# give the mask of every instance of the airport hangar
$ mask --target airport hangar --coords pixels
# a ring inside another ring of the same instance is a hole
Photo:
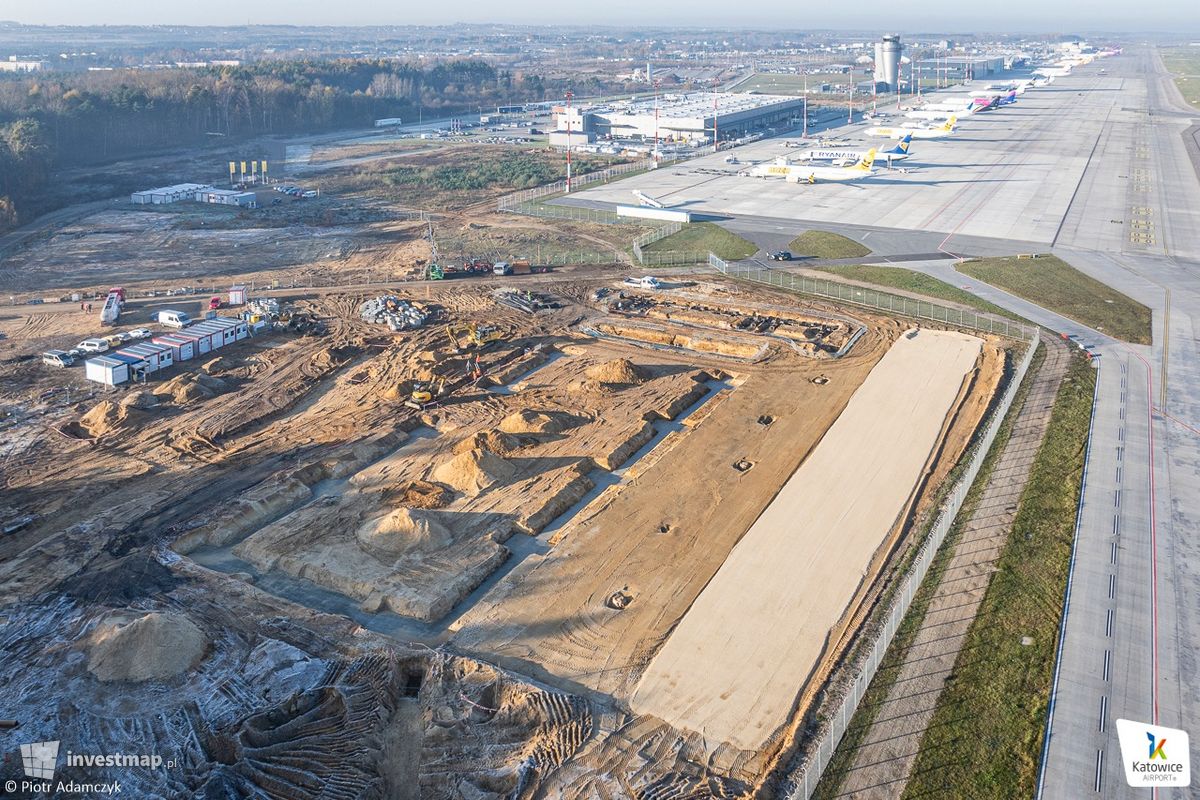
[[[569,120],[572,146],[602,139],[654,139],[656,135],[663,141],[683,141],[695,144],[712,141],[714,129],[722,139],[735,138],[774,126],[785,127],[803,113],[804,99],[797,97],[748,93],[697,92],[680,94],[662,94],[658,99],[646,98],[615,103],[555,108],[556,126],[551,143],[557,146],[565,146]]]

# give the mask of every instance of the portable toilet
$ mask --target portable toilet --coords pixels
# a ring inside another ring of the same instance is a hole
[[[195,357],[196,348],[195,341],[189,337],[185,337],[175,334],[165,334],[151,338],[151,342],[170,349],[174,361],[184,361]]]
[[[230,306],[242,305],[246,303],[246,291],[244,286],[240,285],[234,286],[229,290],[229,299],[228,301]]]

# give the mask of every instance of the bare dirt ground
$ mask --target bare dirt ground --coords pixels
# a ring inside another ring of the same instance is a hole
[[[155,774],[113,774],[163,796],[328,797],[743,797],[761,788],[801,724],[797,713],[767,746],[747,749],[629,707],[642,676],[742,539],[814,450],[906,326],[896,320],[806,303],[793,296],[703,278],[650,294],[621,286],[622,269],[568,269],[548,275],[421,283],[399,281],[431,254],[422,223],[352,216],[337,204],[292,219],[279,207],[260,217],[195,210],[92,209],[9,241],[0,266],[0,287],[25,296],[124,284],[136,290],[117,330],[146,324],[163,307],[199,313],[208,295],[146,296],[153,287],[258,281],[315,321],[301,331],[267,332],[114,391],[82,380],[82,367],[42,367],[37,354],[109,331],[71,302],[0,306],[0,523],[0,624],[1,718],[20,719],[22,741],[75,730],[77,750],[144,749],[172,754],[189,767]],[[1005,355],[990,341],[941,425],[937,446],[894,531],[863,574],[860,593],[827,655],[842,653],[919,515],[969,440],[995,389]],[[495,214],[482,202],[436,218],[434,228],[466,249],[511,256],[556,246],[621,247],[629,228],[556,224]],[[398,333],[361,320],[357,309],[381,287],[303,289],[306,278],[357,280],[369,272],[431,315],[425,328]],[[527,314],[496,292],[507,288],[544,309]],[[463,330],[494,327],[497,341],[470,345]],[[425,408],[406,405],[423,386],[436,395]]]

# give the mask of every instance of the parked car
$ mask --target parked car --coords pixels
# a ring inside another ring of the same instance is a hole
[[[43,353],[42,358],[43,363],[49,366],[58,367],[66,367],[75,363],[75,358],[67,352],[59,350],[53,350]]]
[[[770,259],[778,261],[790,261],[794,259],[790,251],[784,251],[780,251],[770,254]]]
[[[129,332],[135,339],[143,339],[151,337],[153,333],[150,329],[142,328],[138,328]]]
[[[137,338],[129,331],[123,331],[113,334],[123,343],[132,341]]]
[[[76,347],[86,353],[93,354],[106,352],[110,349],[110,345],[106,338],[91,338],[83,340]]]
[[[110,347],[115,347],[123,344],[126,340],[119,334],[114,334],[103,337]]]

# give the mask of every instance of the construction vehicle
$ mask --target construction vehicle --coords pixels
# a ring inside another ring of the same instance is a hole
[[[478,326],[473,323],[456,325],[447,325],[445,329],[455,352],[462,352],[473,347],[481,348],[493,342],[498,341],[504,338],[503,330],[495,326]],[[465,334],[465,338],[460,338],[460,334]]]
[[[437,380],[421,381],[415,382],[409,398],[403,405],[416,410],[424,410],[437,404],[445,394],[445,382],[443,378]]]

